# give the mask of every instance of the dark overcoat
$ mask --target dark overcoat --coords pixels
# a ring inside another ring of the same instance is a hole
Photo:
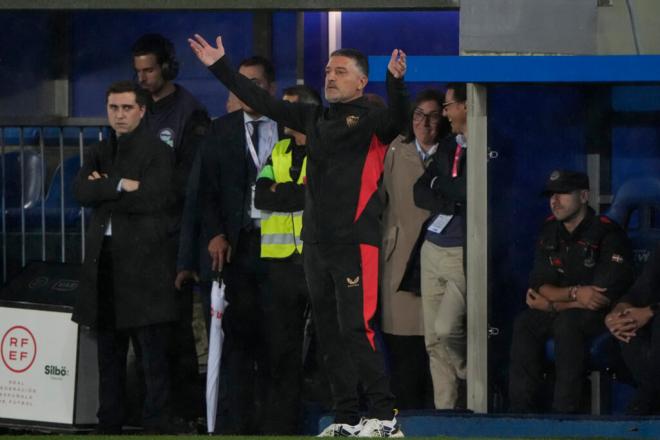
[[[176,250],[176,238],[173,208],[177,200],[173,182],[174,160],[171,148],[148,132],[141,124],[137,129],[118,138],[114,135],[90,148],[74,184],[74,195],[83,206],[93,208],[86,235],[85,260],[82,268],[80,293],[72,319],[80,324],[94,327],[98,320],[98,290],[97,282],[100,255],[108,222],[111,221],[111,244],[114,279],[114,303],[117,328],[130,328],[178,320],[174,285]],[[121,192],[117,190],[121,177],[140,181],[139,190],[132,192]],[[94,171],[108,176],[97,180],[89,180],[88,176]]]

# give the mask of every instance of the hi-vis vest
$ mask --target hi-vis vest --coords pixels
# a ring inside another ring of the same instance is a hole
[[[303,211],[291,212],[278,212],[261,210],[261,257],[270,258],[287,258],[297,250],[301,254],[303,245],[300,238]],[[275,144],[271,153],[272,165],[264,167],[259,176],[271,179],[278,183],[291,182],[290,169],[292,165],[292,152],[287,152],[291,139],[284,139]],[[297,183],[303,184],[306,173],[306,167],[307,157],[303,161],[302,168]]]

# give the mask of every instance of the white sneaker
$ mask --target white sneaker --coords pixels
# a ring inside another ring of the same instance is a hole
[[[364,422],[363,418],[358,424],[354,425],[339,423],[334,423],[325,428],[317,437],[357,437],[360,433]]]
[[[396,437],[394,438],[404,437],[404,435],[400,428],[400,426],[396,420],[396,416],[391,420],[368,419],[364,422],[361,430],[358,435],[360,437]]]

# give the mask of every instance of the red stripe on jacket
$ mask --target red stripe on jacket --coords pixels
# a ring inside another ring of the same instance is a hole
[[[384,160],[387,148],[387,144],[381,142],[376,135],[372,135],[371,141],[362,172],[358,202],[357,208],[355,213],[354,222],[358,220],[370,199],[377,190],[378,184],[384,168]]]

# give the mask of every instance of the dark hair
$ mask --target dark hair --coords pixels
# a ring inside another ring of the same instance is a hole
[[[446,90],[450,90],[450,89],[454,91],[454,100],[457,102],[463,102],[467,101],[466,83],[448,83],[446,86]]]
[[[132,57],[151,54],[155,55],[157,62],[161,67],[163,78],[167,80],[172,80],[176,78],[179,70],[179,64],[176,58],[176,54],[174,46],[170,40],[159,34],[153,33],[143,35],[132,45]]]
[[[132,81],[125,80],[116,82],[110,85],[106,91],[106,103],[111,94],[130,93],[134,93],[136,102],[141,107],[147,106],[151,99],[149,92],[142,88],[137,84]]]
[[[415,110],[421,103],[429,101],[434,101],[438,104],[438,109],[442,114],[442,107],[444,100],[444,94],[438,90],[434,89],[425,89],[417,94],[410,110],[408,128],[405,134],[405,142],[410,143],[415,141],[415,136],[413,128],[413,114]],[[450,133],[450,125],[448,119],[442,115],[438,123],[437,137],[434,141],[438,142]]]
[[[358,68],[365,76],[369,76],[369,65],[367,57],[363,53],[358,50],[349,48],[342,48],[335,51],[331,53],[330,57],[339,56],[343,56],[354,60]]]
[[[258,66],[262,67],[266,80],[271,84],[275,82],[275,69],[273,63],[265,57],[260,56],[256,55],[245,59],[239,64],[239,69],[242,67]]]
[[[297,85],[286,88],[283,92],[283,95],[298,96],[298,102],[308,104],[321,105],[322,101],[318,92],[310,87],[305,85]]]

